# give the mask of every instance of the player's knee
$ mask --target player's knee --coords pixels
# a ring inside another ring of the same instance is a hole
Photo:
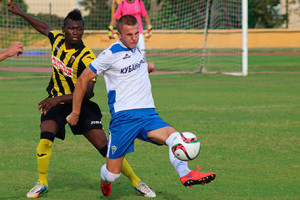
[[[175,137],[179,134],[181,133],[174,131],[176,132],[169,131],[168,134],[167,141],[166,139],[166,143],[170,148],[171,146],[173,141]]]
[[[167,127],[166,132],[168,137],[170,137],[170,136],[179,134],[179,132],[175,129],[172,127]]]
[[[106,168],[106,164],[104,164],[101,169],[101,179],[105,182],[111,182],[109,183],[116,181],[120,176],[120,174],[116,174],[109,172]]]
[[[40,139],[43,140],[41,139],[46,139],[52,142],[53,142],[55,138],[55,134],[51,132],[45,131],[41,132],[41,134]]]
[[[48,139],[41,139],[37,147],[37,151],[38,153],[41,152],[49,152],[47,151],[51,150],[53,142]]]
[[[107,144],[99,150],[100,154],[104,157],[106,157],[108,148],[107,145]]]

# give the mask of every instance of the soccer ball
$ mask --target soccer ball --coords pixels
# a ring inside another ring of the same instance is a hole
[[[175,157],[183,161],[188,161],[192,160],[196,158],[200,151],[200,142],[198,138],[192,133],[188,132],[182,132],[175,137],[172,143],[172,151]]]

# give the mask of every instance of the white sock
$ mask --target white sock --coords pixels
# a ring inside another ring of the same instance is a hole
[[[191,170],[188,168],[188,164],[187,161],[182,161],[176,158],[172,152],[172,142],[174,139],[179,133],[180,132],[176,132],[172,134],[171,134],[166,141],[167,146],[168,144],[169,150],[169,158],[171,163],[177,172],[180,177],[187,175]]]
[[[101,180],[105,183],[109,183],[113,182],[119,178],[120,176],[120,174],[115,174],[108,171],[106,167],[106,164],[104,164],[101,168]]]

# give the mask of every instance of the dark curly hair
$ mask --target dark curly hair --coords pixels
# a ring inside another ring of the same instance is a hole
[[[64,21],[64,25],[65,27],[68,19],[75,21],[82,21],[84,27],[84,23],[81,12],[79,9],[75,9],[70,12],[68,14],[65,18]]]

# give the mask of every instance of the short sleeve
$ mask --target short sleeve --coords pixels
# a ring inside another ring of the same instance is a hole
[[[50,41],[52,47],[53,45],[58,38],[59,37],[63,37],[65,36],[61,33],[55,31],[51,31],[48,33],[48,37]]]
[[[81,58],[79,63],[78,64],[78,73],[77,71],[78,75],[77,76],[79,77],[81,73],[82,73],[84,69],[88,67],[91,62],[96,58],[95,54],[91,51],[88,51],[88,52],[85,56]],[[96,79],[93,79],[93,81],[96,81]]]
[[[89,64],[90,69],[95,73],[98,75],[104,72],[110,68],[113,62],[113,58],[112,53],[110,50],[106,50],[101,53],[100,53],[98,57]]]
[[[94,53],[91,53],[82,58],[82,62],[83,62],[85,66],[89,66],[90,63],[94,60],[95,60],[96,57]]]

